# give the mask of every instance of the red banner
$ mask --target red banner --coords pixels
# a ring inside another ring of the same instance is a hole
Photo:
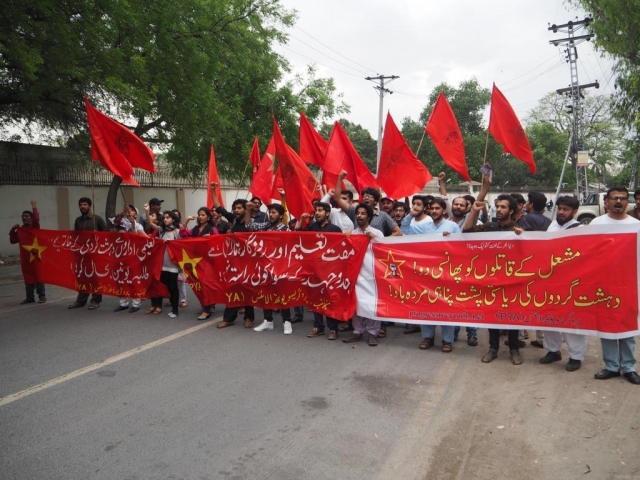
[[[159,281],[163,258],[164,242],[137,235],[111,232],[73,231],[60,231],[19,228],[18,232],[22,271],[26,283],[41,283],[57,285],[84,293],[96,293],[120,297],[147,298],[154,296],[168,296],[166,289]]]
[[[188,282],[204,304],[225,304],[231,306],[242,306],[251,305],[261,308],[278,309],[304,305],[310,309],[340,320],[349,320],[356,310],[355,285],[363,258],[370,240],[365,236],[348,236],[336,233],[325,234],[312,232],[261,232],[223,235],[167,243],[171,258],[184,272]]]
[[[449,324],[496,328],[515,327],[537,329],[571,331],[609,338],[621,338],[638,334],[638,232],[629,227],[614,235],[610,226],[603,228],[591,227],[571,230],[567,233],[526,233],[518,237],[513,233],[471,234],[444,238],[434,235],[431,241],[425,241],[426,235],[376,242],[364,262],[363,272],[358,281],[358,314],[377,319],[426,324]],[[372,276],[375,284],[368,283]]]

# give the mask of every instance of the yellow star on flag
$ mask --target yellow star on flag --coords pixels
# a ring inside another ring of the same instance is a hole
[[[388,250],[387,256],[387,260],[379,259],[377,260],[386,267],[385,273],[383,278],[386,278],[390,276],[395,277],[404,278],[401,269],[400,270],[401,265],[405,263],[405,260],[397,260],[395,259],[391,250]]]
[[[29,262],[30,263],[36,259],[42,261],[42,252],[48,247],[39,245],[38,238],[34,236],[33,245],[21,245],[30,255]]]
[[[182,261],[177,262],[187,278],[190,275],[199,280],[197,274],[196,267],[198,263],[202,260],[202,257],[190,258],[186,251],[182,248]],[[189,268],[185,268],[188,264]]]

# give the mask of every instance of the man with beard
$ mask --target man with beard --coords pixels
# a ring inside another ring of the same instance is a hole
[[[249,201],[253,204],[252,217],[253,222],[263,223],[268,222],[267,215],[260,210],[262,206],[262,201],[258,197],[254,197]]]
[[[602,356],[605,363],[605,368],[594,375],[595,379],[605,380],[611,378],[620,376],[621,372],[628,381],[635,385],[640,385],[640,375],[636,374],[635,343],[635,336],[619,339],[609,339],[601,338]],[[611,187],[605,195],[605,205],[607,213],[592,220],[590,225],[612,225],[639,224],[637,220],[626,213],[629,201],[629,191],[624,187]]]
[[[419,195],[414,195],[412,199],[412,207],[408,215],[404,217],[401,223],[401,230],[404,235],[411,235],[428,233],[427,229],[428,225],[433,223],[432,219],[428,214],[429,199],[425,196]]]
[[[517,234],[522,233],[522,229],[516,226],[512,216],[517,208],[517,201],[510,195],[500,194],[496,200],[496,213],[497,221],[488,223],[481,225],[475,225],[480,211],[485,207],[484,202],[480,202],[476,201],[470,214],[467,219],[463,232],[486,232],[513,231]],[[482,363],[489,363],[495,359],[498,353],[500,340],[500,330],[489,328],[489,341],[490,347],[489,352],[482,357]],[[510,352],[511,360],[514,365],[521,365],[523,361],[518,348],[518,329],[510,329],[508,332],[508,341],[510,348]]]
[[[79,198],[79,208],[81,216],[77,217],[74,224],[74,230],[89,231],[108,231],[107,225],[103,218],[91,212],[92,200],[86,197]],[[79,293],[74,303],[68,306],[69,309],[79,308],[84,306],[89,298],[89,294],[85,293]],[[102,294],[92,294],[88,309],[93,310],[98,308],[102,300]]]
[[[371,222],[371,226],[383,232],[384,236],[401,236],[402,232],[392,218],[385,212],[377,209],[376,205],[380,199],[380,195],[379,191],[372,187],[364,188],[360,195],[360,203],[366,203],[370,206],[374,212],[374,216]],[[355,225],[355,211],[356,207],[343,200],[337,190],[334,194],[334,200],[337,206],[347,214]],[[338,177],[337,185],[341,185],[347,174],[345,171],[341,171]]]
[[[524,209],[526,202],[522,194],[518,193],[513,193],[509,194],[516,200],[517,205],[517,209],[512,218],[514,222],[519,223],[517,222],[521,219],[525,212]]]
[[[315,221],[308,224],[304,230],[305,231],[328,233],[342,233],[342,230],[337,226],[329,222],[329,217],[331,210],[331,205],[324,202],[317,202],[315,205]],[[312,312],[314,317],[314,322],[312,331],[306,337],[311,338],[320,336],[324,334],[324,319],[323,315],[317,312]],[[336,340],[338,337],[338,332],[339,320],[327,316],[326,321],[329,331],[328,340]],[[304,212],[296,226],[296,230],[300,230],[305,223],[309,220],[310,214]]]
[[[552,331],[544,331],[543,346],[549,352],[539,360],[541,364],[548,364],[562,360],[561,351],[563,340],[567,343],[569,354],[569,360],[566,366],[566,371],[576,371],[581,367],[581,363],[584,359],[587,345],[587,339],[585,335]],[[579,207],[579,202],[575,197],[565,196],[561,196],[556,200],[557,211],[556,220],[553,221],[547,230],[549,232],[556,232],[571,229],[579,226],[581,223],[574,219]]]
[[[395,202],[396,201],[392,198],[384,196],[380,201],[380,210],[385,212],[386,213],[390,216],[392,215]]]
[[[252,222],[252,204],[245,199],[236,199],[232,204],[233,213],[230,213],[219,204],[215,190],[219,185],[215,182],[211,183],[213,201],[216,212],[228,220],[232,224],[230,232],[233,233],[246,232],[251,231],[249,227]],[[226,306],[223,315],[223,321],[218,324],[217,328],[221,329],[233,326],[241,307],[232,307]],[[254,306],[246,306],[244,316],[244,328],[253,328],[254,314]]]
[[[638,189],[634,192],[635,206],[635,207],[627,212],[629,216],[638,220],[640,220],[640,189]]]
[[[369,346],[377,346],[378,344],[376,339],[381,327],[381,321],[367,318],[356,315],[352,318],[353,329],[353,333],[342,341],[345,343],[352,343],[360,341],[365,331],[370,335],[367,341]],[[357,228],[353,231],[353,235],[366,235],[371,239],[384,237],[382,232],[370,226],[370,222],[373,217],[373,210],[368,204],[360,203],[356,208],[356,218]]]

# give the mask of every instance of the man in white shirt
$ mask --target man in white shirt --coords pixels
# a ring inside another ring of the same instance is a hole
[[[569,360],[566,366],[566,371],[576,371],[581,367],[581,363],[585,358],[587,343],[587,338],[585,335],[570,333],[563,333],[555,331],[544,331],[543,346],[548,352],[545,356],[540,359],[540,364],[549,364],[563,359],[560,351],[564,340],[567,344],[569,355]],[[579,203],[577,198],[569,196],[562,196],[557,198],[557,213],[556,218],[547,229],[547,232],[557,232],[577,227],[581,224],[574,219],[579,207]]]
[[[602,354],[605,364],[605,368],[595,374],[593,378],[604,380],[622,375],[633,384],[640,385],[640,375],[636,373],[635,344],[635,337],[630,337],[616,340],[601,338]],[[629,201],[629,191],[624,187],[611,187],[605,195],[605,206],[608,213],[592,220],[591,225],[606,225],[637,224],[637,220],[626,213]]]

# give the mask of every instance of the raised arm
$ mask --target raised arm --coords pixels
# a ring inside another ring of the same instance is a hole
[[[335,202],[338,207],[347,214],[350,206],[348,202],[342,199],[341,195],[341,191],[342,182],[347,175],[346,171],[342,170],[339,174],[333,197]]]
[[[480,212],[484,207],[484,201],[476,201],[473,205],[471,210],[468,215],[466,221],[464,225],[463,232],[474,231],[476,230],[476,225],[478,217]]]
[[[485,198],[489,191],[491,183],[488,175],[483,175],[482,182],[482,186],[476,200],[482,202],[484,202]]]

